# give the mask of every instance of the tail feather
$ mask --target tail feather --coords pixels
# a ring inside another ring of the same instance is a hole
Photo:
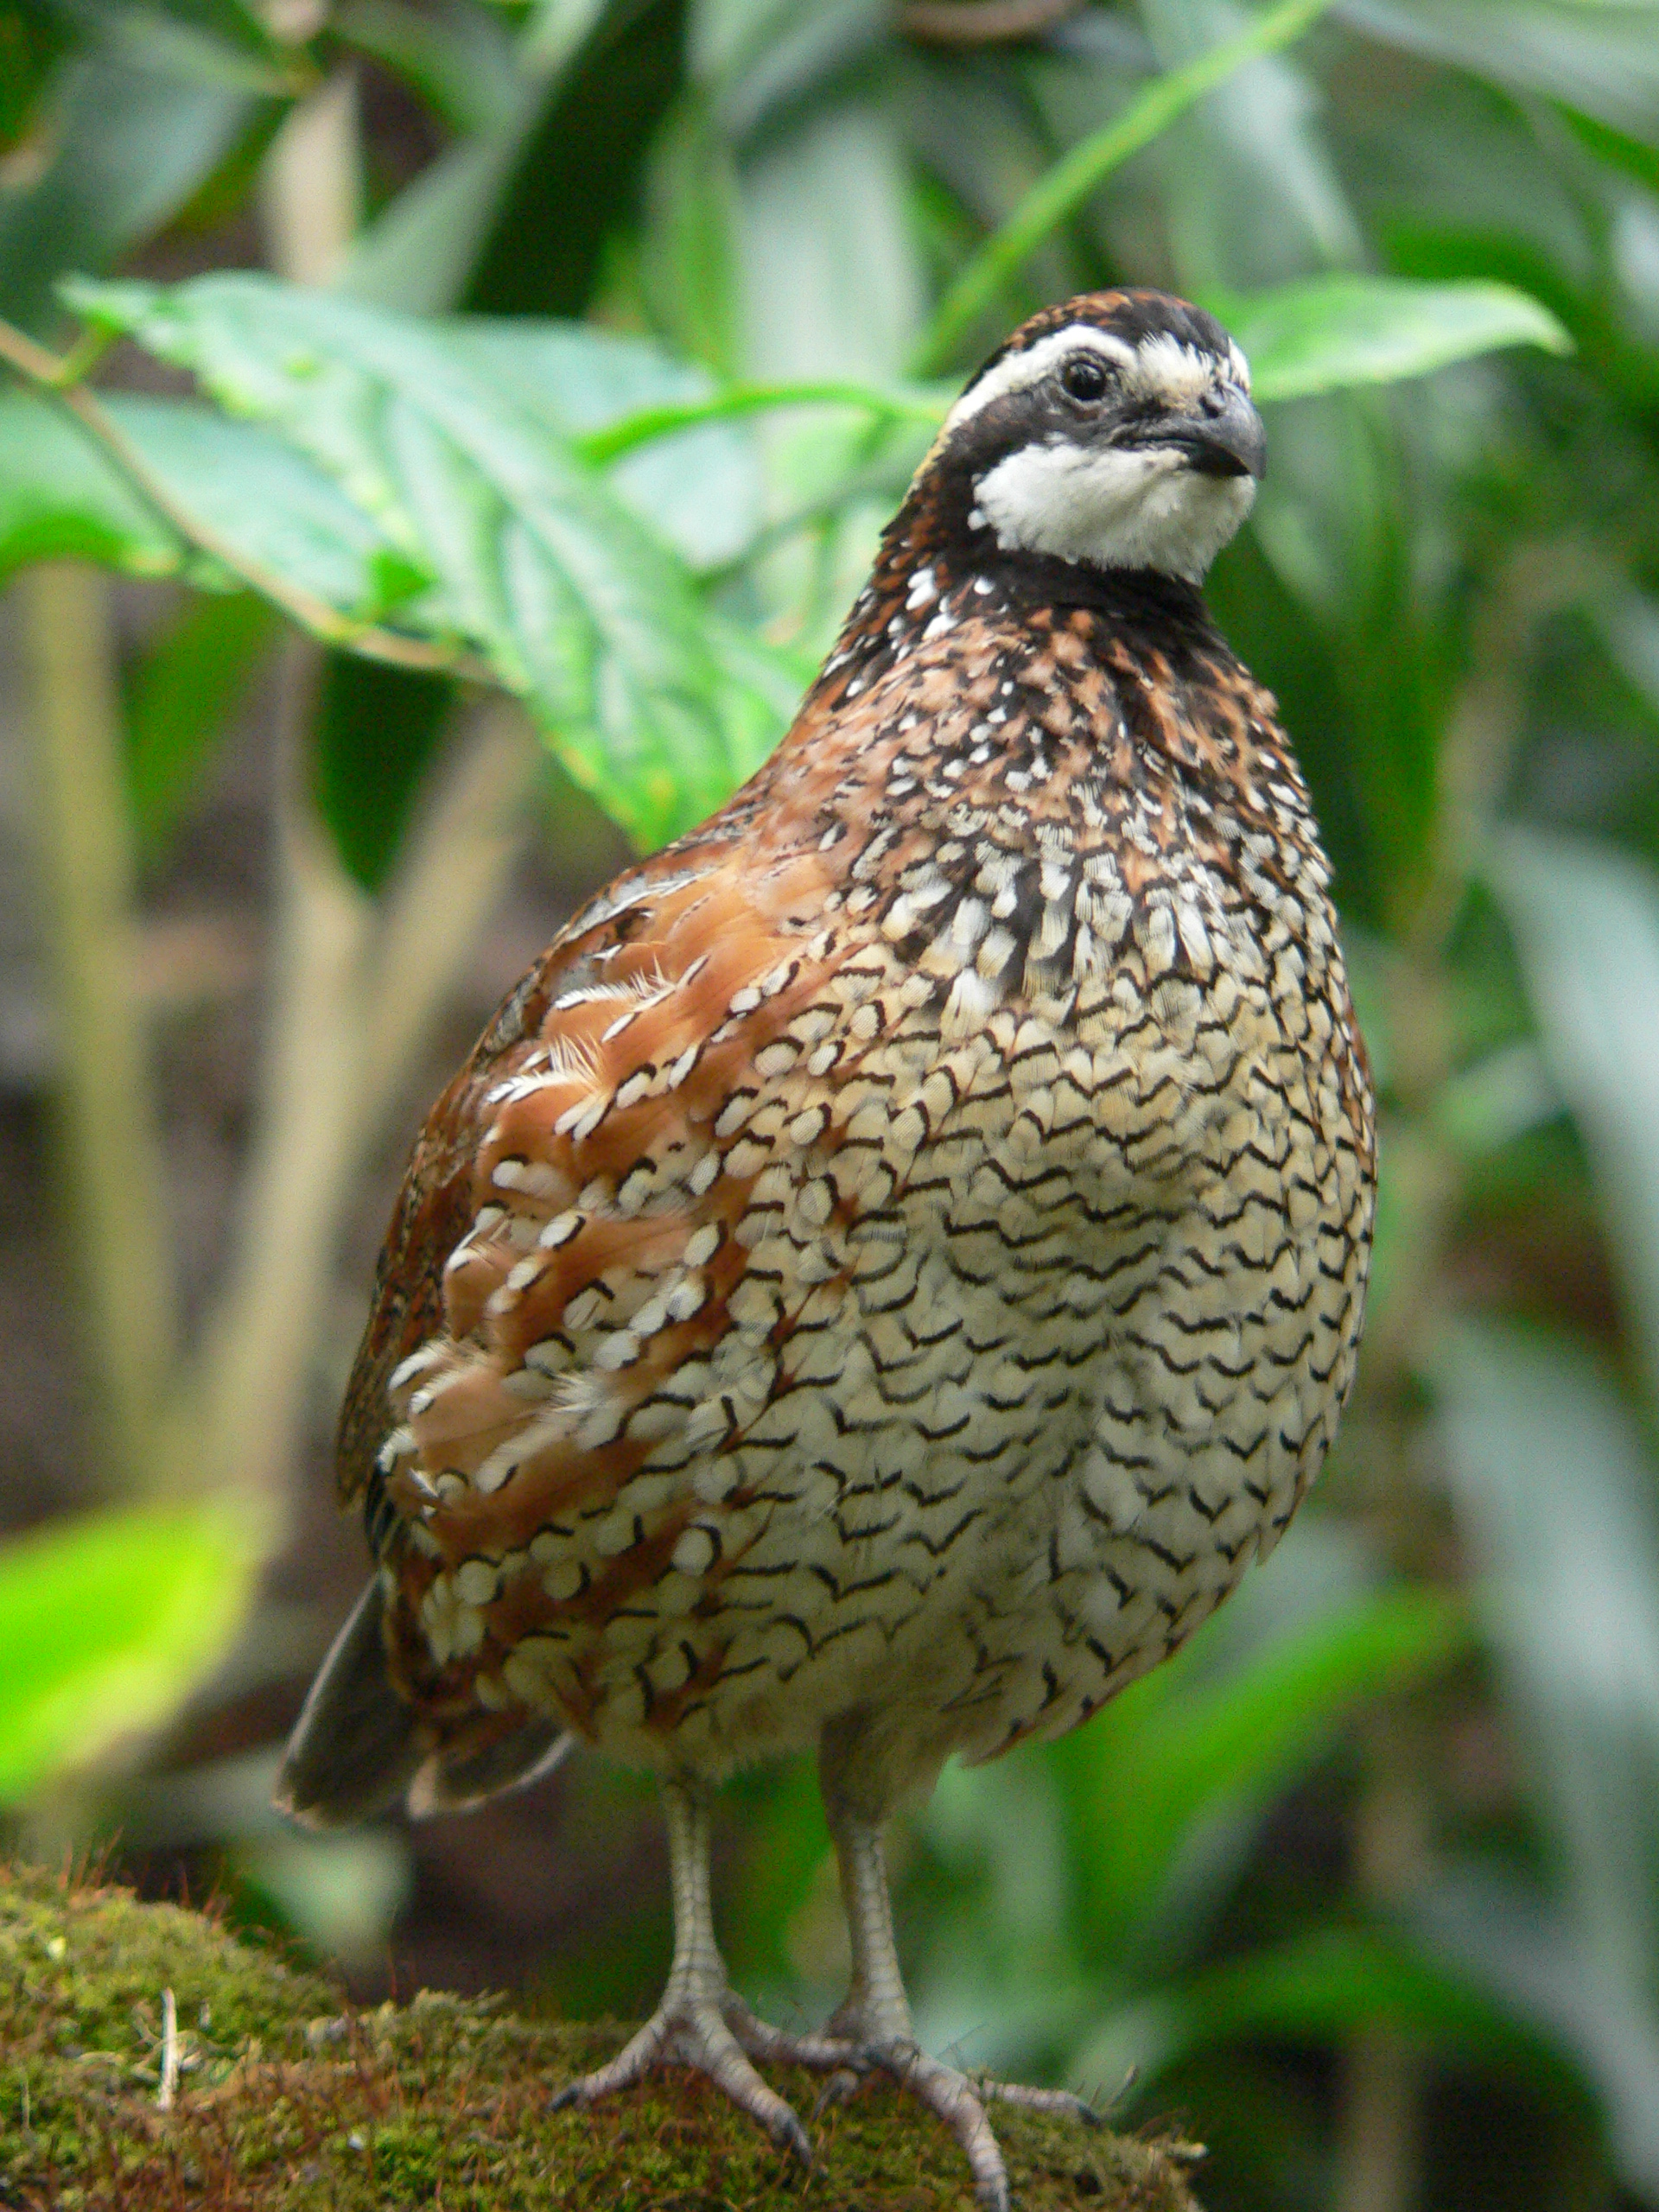
[[[466,1809],[494,1795],[537,1778],[559,1763],[572,1741],[554,1721],[536,1714],[476,1713],[446,1739],[434,1740],[432,1731],[395,1689],[387,1670],[382,1585],[378,1576],[368,1585],[325,1659],[291,1736],[273,1796],[277,1808],[308,1827],[330,1828],[367,1820],[404,1800],[413,1817]]]
[[[528,1785],[556,1768],[571,1747],[574,1739],[554,1722],[539,1717],[522,1716],[507,1731],[480,1740],[475,1736],[442,1745],[426,1760],[414,1777],[407,1795],[408,1810],[416,1819],[437,1814],[467,1810],[505,1790]]]
[[[346,1826],[371,1818],[401,1800],[429,1752],[415,1712],[396,1692],[388,1676],[383,1624],[384,1592],[378,1576],[369,1583],[324,1660],[290,1738],[273,1796],[277,1808],[307,1826],[321,1828]]]

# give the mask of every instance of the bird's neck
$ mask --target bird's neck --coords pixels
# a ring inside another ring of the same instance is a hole
[[[1101,629],[1138,646],[1166,652],[1199,643],[1224,652],[1198,588],[1185,578],[1148,569],[1112,569],[1000,546],[971,504],[971,488],[950,480],[924,486],[919,482],[885,533],[869,581],[854,604],[820,679],[820,686],[855,699],[881,672],[940,639],[967,613],[995,614],[1014,633],[1023,626],[1033,635],[1076,608],[1090,609],[1100,618]]]
[[[791,734],[764,772],[753,796],[779,843],[790,846],[833,836],[835,819],[870,819],[949,842],[968,824],[1001,812],[1025,817],[1033,840],[1087,844],[1122,812],[1126,793],[1172,824],[1192,804],[1255,819],[1269,786],[1281,783],[1300,805],[1300,782],[1274,719],[1274,709],[1217,632],[1198,590],[1184,580],[1149,571],[1110,571],[975,544],[940,529],[937,508],[906,506],[886,535],[878,562]]]

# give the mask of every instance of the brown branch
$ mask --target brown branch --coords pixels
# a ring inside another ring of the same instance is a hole
[[[340,1220],[356,1174],[446,1006],[531,833],[530,798],[541,754],[519,709],[496,694],[467,716],[379,907],[349,879],[304,787],[302,749],[314,705],[317,654],[305,639],[290,639],[283,669],[283,779],[277,803],[279,938],[260,1092],[260,1128],[244,1185],[233,1267],[216,1300],[184,1408],[212,1484],[233,1483],[265,1503],[280,1528],[308,1403],[309,1378],[328,1300]]]
[[[108,1491],[130,1494],[178,1486],[179,1472],[156,1447],[156,1427],[175,1352],[175,1306],[165,1224],[166,1179],[151,1079],[149,1037],[135,983],[131,846],[107,585],[101,575],[78,564],[48,563],[27,569],[16,586],[31,690],[28,728],[48,951],[57,1020],[60,1160],[90,1319]]]
[[[919,42],[960,48],[1011,42],[1035,36],[1081,10],[1085,0],[903,0],[895,19],[900,34]]]

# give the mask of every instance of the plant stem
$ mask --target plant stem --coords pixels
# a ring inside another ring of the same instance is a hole
[[[210,1478],[263,1503],[270,1542],[279,1540],[308,1413],[312,1369],[328,1314],[340,1219],[361,1160],[460,976],[528,836],[527,802],[538,755],[519,710],[495,697],[453,747],[389,893],[378,907],[349,876],[315,804],[309,764],[321,658],[314,644],[296,636],[286,642],[281,670],[276,947],[272,999],[258,1097],[258,1131],[245,1180],[233,1268],[214,1308],[183,1413],[198,1428]],[[356,204],[353,109],[328,86],[315,97],[312,117],[276,149],[264,199],[280,274],[298,279],[337,264],[345,214]],[[305,226],[315,218],[330,247],[321,252]]]
[[[139,1008],[131,917],[133,870],[107,588],[104,578],[79,565],[46,563],[25,571],[16,585],[34,694],[30,728],[60,1064],[61,1159],[88,1305],[109,1489],[128,1494],[169,1487],[182,1471],[158,1464],[156,1423],[175,1354],[176,1319],[174,1280],[164,1228],[165,1179],[146,1037]]]
[[[305,741],[314,709],[318,671],[315,648],[292,637],[283,645],[280,683],[281,786],[277,802],[277,918],[271,1003],[258,1094],[258,1128],[242,1197],[232,1273],[216,1304],[202,1350],[201,1381],[194,1395],[207,1478],[263,1498],[278,1528],[305,1410],[307,1380],[333,1254],[340,1196],[349,1167],[359,1006],[355,985],[372,919],[369,899],[346,876],[305,791]]]
[[[291,639],[283,668],[284,790],[277,807],[280,877],[275,992],[259,1092],[260,1130],[245,1189],[233,1270],[216,1305],[193,1398],[213,1478],[259,1497],[278,1532],[307,1416],[313,1362],[328,1313],[337,1235],[353,1178],[457,982],[528,838],[528,801],[540,755],[520,711],[495,697],[461,736],[380,912],[346,875],[304,787],[304,761],[317,673],[313,649]]]
[[[1242,66],[1292,44],[1324,13],[1331,0],[1283,0],[1239,34],[1183,66],[1160,76],[1112,121],[1074,146],[1040,179],[1010,217],[976,252],[939,306],[911,365],[911,374],[927,377],[946,366],[957,341],[1038,246],[1117,168],[1151,143],[1192,106]]]
[[[944,391],[908,391],[898,386],[885,388],[841,380],[731,386],[705,400],[645,408],[572,441],[575,450],[593,466],[602,466],[652,441],[694,427],[783,409],[825,405],[854,409],[885,422],[918,422],[936,426],[948,409],[951,395]]]
[[[512,872],[529,842],[531,803],[543,753],[518,703],[495,693],[480,702],[413,830],[386,898],[361,992],[362,1077],[359,1086],[356,1133],[359,1144],[372,1141],[423,1046],[436,1015],[454,993]]]
[[[321,287],[330,284],[343,267],[360,218],[361,181],[358,143],[355,73],[347,67],[339,70],[291,110],[270,145],[260,178],[260,208],[275,268],[292,283]]]
[[[474,657],[449,647],[344,615],[326,601],[248,555],[181,503],[92,391],[71,380],[68,372],[79,348],[61,358],[50,353],[0,318],[0,360],[73,415],[162,519],[179,533],[181,557],[186,545],[208,554],[232,575],[276,606],[300,626],[325,640],[393,665],[439,671],[488,681],[489,671]]]
[[[1401,1413],[1398,1450],[1368,1503],[1382,1553],[1395,1569],[1422,1574],[1424,1520],[1409,1435],[1420,1425],[1415,1382],[1447,1306],[1447,1257],[1465,1184],[1465,1165],[1439,1126],[1439,1101],[1456,1070],[1459,1046],[1448,949],[1503,793],[1523,721],[1529,647],[1541,621],[1593,590],[1600,575],[1580,547],[1523,543],[1497,578],[1471,625],[1469,668],[1441,742],[1437,832],[1429,876],[1404,926],[1388,982],[1394,1115],[1382,1142],[1396,1210],[1410,1223],[1387,1306],[1368,1338],[1367,1395]],[[1357,2030],[1344,2049],[1336,2212],[1408,2212],[1419,2200],[1422,2055],[1389,2024],[1371,2022]],[[1365,1779],[1352,1824],[1356,1887],[1374,1910],[1396,1910],[1421,1878],[1430,1839],[1421,1777],[1435,1765],[1424,1751],[1418,1708],[1399,1699],[1376,1711],[1366,1732]]]
[[[232,1271],[210,1317],[195,1374],[183,1396],[184,1417],[196,1427],[208,1479],[261,1502],[270,1545],[281,1541],[351,1148],[349,1104],[355,1071],[356,980],[372,925],[371,902],[348,877],[315,814],[309,786],[309,743],[321,664],[315,645],[293,637],[285,641],[279,671],[276,915],[272,995],[258,1093],[257,1132],[245,1182]],[[339,268],[357,224],[359,184],[353,78],[342,71],[290,111],[266,157],[259,203],[276,273],[295,283],[322,283]]]
[[[1373,2021],[1352,2036],[1343,2054],[1341,2154],[1334,2212],[1409,2212],[1419,2200],[1422,2056],[1417,2049],[1389,2024]],[[1419,1778],[1421,1750],[1410,1708],[1398,1700],[1379,1709],[1367,1727],[1368,1781],[1354,1824],[1355,1880],[1361,1895],[1376,1910],[1396,1909],[1421,1874],[1427,1842],[1426,1811]]]

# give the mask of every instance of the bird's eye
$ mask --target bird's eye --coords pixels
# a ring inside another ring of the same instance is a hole
[[[1108,373],[1096,357],[1088,354],[1078,354],[1066,360],[1060,372],[1062,386],[1072,398],[1083,402],[1094,402],[1103,397],[1108,388]]]

